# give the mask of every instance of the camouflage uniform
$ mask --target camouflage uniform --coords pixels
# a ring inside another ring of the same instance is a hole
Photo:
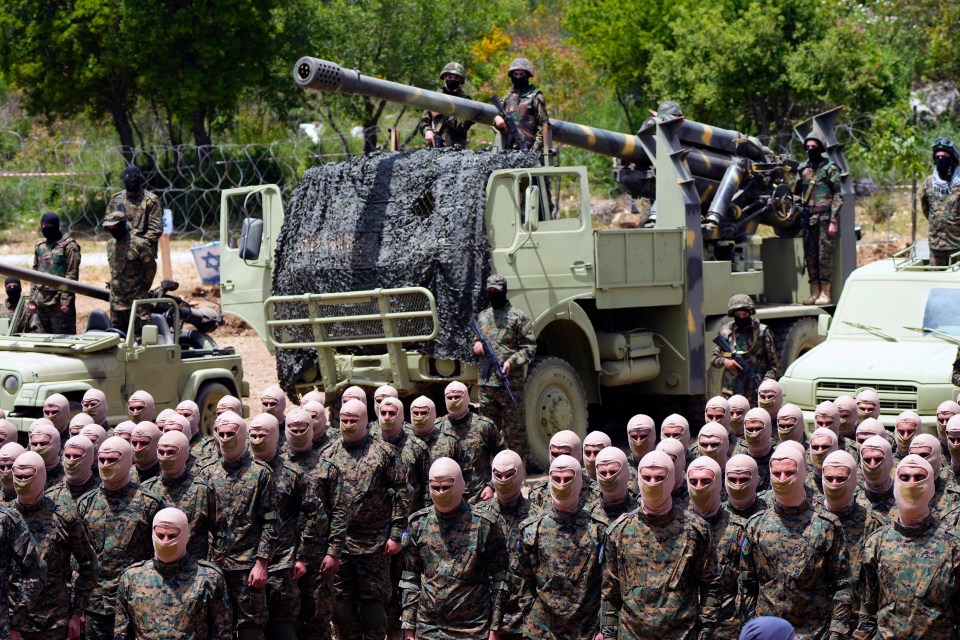
[[[368,435],[357,443],[347,443],[340,439],[334,442],[325,453],[326,458],[340,470],[347,509],[347,530],[343,547],[340,551],[341,569],[334,577],[335,603],[333,620],[340,640],[383,638],[386,631],[385,607],[390,595],[389,569],[391,559],[383,552],[387,539],[400,542],[405,528],[409,501],[402,467],[397,463],[393,450],[386,444]]]
[[[147,469],[142,469],[138,466],[134,465],[131,471],[131,475],[135,481],[141,484],[145,484],[150,480],[155,478],[161,475],[161,469],[159,463],[155,463],[153,466]]]
[[[528,497],[532,505],[540,509],[548,509],[552,504],[552,499],[549,486],[549,476],[544,478],[533,483],[529,486]],[[580,492],[580,507],[587,507],[596,500],[601,498],[599,486],[596,481],[588,476],[584,475],[582,481]]]
[[[544,151],[543,126],[549,124],[549,118],[544,97],[539,89],[531,84],[518,93],[515,89],[511,89],[502,99],[504,110],[507,116],[514,121],[528,148],[535,153]],[[514,141],[513,148],[517,149],[521,148],[518,142]]]
[[[155,559],[135,563],[121,575],[118,590],[118,602],[114,637],[119,640],[219,640],[232,638],[231,606],[223,572],[214,564],[193,558],[188,554],[176,562],[165,563]]]
[[[212,515],[215,510],[215,495],[211,488],[198,475],[198,469],[189,467],[189,462],[187,469],[178,477],[172,478],[162,475],[152,478],[143,484],[144,488],[159,496],[166,507],[177,508],[185,514],[190,524],[190,538],[187,549],[189,556],[196,560],[206,560],[209,556],[209,533]]]
[[[526,462],[529,458],[529,448],[524,411],[524,383],[527,365],[534,359],[536,346],[532,320],[525,312],[508,302],[502,309],[487,308],[478,315],[477,322],[482,332],[496,353],[496,358],[501,366],[509,359],[511,363],[511,371],[507,378],[516,402],[515,406],[494,371],[490,371],[487,379],[479,380],[480,414],[491,420],[500,430],[509,448],[517,453]],[[465,474],[469,471],[464,467]]]
[[[508,568],[508,554],[501,524],[489,514],[462,500],[458,509],[443,514],[431,506],[417,512],[410,517],[408,535],[404,538],[408,564],[401,583],[403,607],[402,629],[416,630],[416,638],[426,640],[471,640],[475,638],[487,638],[490,630],[499,631],[502,616],[501,607],[506,587],[506,572]]]
[[[76,313],[75,294],[34,283],[31,287],[31,302],[36,303],[38,320],[44,333],[63,334],[72,335],[76,333]],[[35,271],[79,281],[79,272],[81,253],[78,243],[71,237],[65,235],[53,244],[43,240],[35,245],[33,267]],[[60,308],[63,304],[71,308],[68,314],[61,313]]]
[[[710,548],[720,573],[721,590],[720,588],[718,623],[713,637],[719,640],[737,640],[742,623],[740,616],[740,603],[738,582],[741,566],[740,545],[748,518],[739,515],[730,511],[726,505],[722,505],[717,514],[705,520],[711,531]]]
[[[131,309],[135,300],[146,297],[156,271],[156,262],[154,254],[146,241],[141,238],[128,234],[123,240],[112,238],[107,242],[107,256],[111,274],[110,291],[110,309],[112,326],[124,332],[128,330]],[[137,332],[149,319],[149,313],[145,306],[141,306],[138,315]]]
[[[607,502],[601,497],[590,502],[586,508],[599,520],[606,526],[621,516],[634,510],[639,508],[639,501],[636,496],[629,492],[624,500],[612,504]]]
[[[46,567],[27,526],[19,512],[7,505],[0,507],[0,640],[10,640],[10,629],[21,629],[25,622],[25,616],[33,609],[45,579]],[[10,585],[11,568],[18,570],[19,582],[18,598],[16,602],[11,602]]]
[[[37,314],[29,314],[24,310],[18,327],[12,330],[11,333],[40,333],[42,330]],[[0,311],[0,318],[7,318],[12,320],[16,310],[16,305],[12,304],[8,297]]]
[[[606,526],[604,520],[597,517],[589,510],[581,508],[575,514],[560,512],[550,507],[531,517],[522,525],[516,552],[511,558],[511,581],[520,582],[522,591],[531,595],[533,604],[524,626],[526,636],[553,640],[593,640],[599,630],[600,590],[603,573],[603,539]]]
[[[436,429],[444,431],[459,441],[461,448],[461,458],[452,458],[461,465],[466,486],[465,499],[473,503],[478,503],[480,494],[485,487],[491,487],[492,461],[495,455],[506,448],[500,434],[491,420],[469,411],[458,420],[452,420],[448,414],[436,422]]]
[[[65,478],[53,486],[46,490],[46,494],[57,502],[76,510],[79,500],[84,494],[97,489],[101,486],[101,481],[95,471],[88,480],[83,485],[74,485],[67,482]]]
[[[853,506],[844,512],[832,512],[839,520],[843,528],[845,541],[851,572],[852,616],[851,620],[855,623],[860,607],[860,597],[858,584],[863,558],[863,551],[866,541],[873,532],[889,523],[885,517],[876,515],[861,502],[855,501]],[[827,511],[825,505],[819,505],[822,511]]]
[[[85,527],[78,517],[76,509],[72,504],[60,503],[49,490],[37,503],[27,506],[17,502],[10,506],[19,511],[31,534],[42,559],[46,565],[46,576],[38,597],[43,606],[35,608],[25,616],[18,629],[21,633],[53,635],[61,638],[66,637],[68,620],[73,615],[83,615],[87,602],[96,579],[97,561]],[[69,585],[71,574],[71,554],[77,566],[77,575],[70,589]],[[19,579],[13,579],[13,595],[20,591]]]
[[[957,607],[957,586],[960,581],[960,546],[955,527],[945,521],[936,521],[931,517],[917,527],[905,527],[898,522],[881,528],[867,539],[864,549],[859,584],[862,604],[859,623],[852,637],[857,640],[897,638],[954,639],[958,622]]]
[[[265,589],[249,587],[246,580],[257,560],[265,560],[268,565],[273,557],[278,537],[276,483],[269,466],[245,452],[236,461],[218,460],[203,466],[198,477],[210,487],[215,497],[215,506],[210,526],[210,560],[223,570],[234,611],[237,628],[262,628],[268,617]]]
[[[765,325],[754,318],[749,329],[745,331],[738,329],[735,322],[728,322],[719,330],[719,335],[727,340],[746,361],[759,373],[762,380],[771,379],[776,380],[779,374],[779,364],[773,332]],[[724,368],[722,379],[722,395],[727,398],[738,393],[752,399],[756,398],[758,389],[747,377]],[[731,357],[721,350],[719,346],[714,346],[712,357],[712,367],[723,368],[725,358]],[[752,406],[755,400],[751,400]]]
[[[841,522],[835,515],[815,510],[808,501],[797,507],[786,507],[776,501],[772,508],[756,514],[748,520],[740,547],[742,556],[739,588],[744,620],[757,616],[780,616],[791,622],[798,633],[813,639],[827,638],[834,640],[847,637],[852,626],[850,566]]]
[[[945,266],[949,264],[950,255],[960,250],[960,186],[941,191],[935,187],[932,174],[926,178],[920,188],[920,201],[923,214],[929,221],[928,237],[931,266]],[[953,170],[960,171],[960,167]]]
[[[191,441],[190,456],[195,462],[195,466],[202,466],[206,463],[216,461],[220,458],[220,452],[219,445],[215,437],[198,434]]]
[[[650,638],[692,639],[708,633],[716,626],[720,593],[720,574],[710,550],[710,530],[701,518],[675,506],[670,512],[661,516],[651,516],[638,509],[619,518],[608,526],[604,548],[602,591],[601,630],[604,639],[643,640]]]
[[[456,145],[465,148],[467,144],[468,130],[473,126],[474,122],[457,117],[445,115],[428,110],[424,110],[417,124],[417,131],[421,132],[432,131],[441,138],[443,145],[447,147]],[[456,91],[450,91],[444,86],[439,89],[440,93],[468,100],[472,99],[470,95],[464,93],[462,87],[458,87]]]
[[[767,509],[771,503],[767,500],[758,495],[754,503],[745,509],[738,509],[728,502],[723,502],[723,508],[729,511],[732,515],[740,517],[744,522],[757,513]]]
[[[795,185],[794,193],[809,205],[810,213],[808,224],[804,230],[803,243],[808,280],[811,284],[830,283],[832,279],[833,263],[834,239],[827,234],[830,223],[839,224],[839,215],[842,204],[840,167],[825,157],[819,166],[813,168],[807,160],[798,167],[799,177]]]
[[[138,194],[131,198],[125,190],[119,191],[112,196],[106,208],[105,215],[115,211],[123,212],[127,219],[127,225],[132,235],[146,240],[156,259],[159,240],[163,233],[163,211],[159,197],[149,190],[141,189]]]
[[[122,572],[133,563],[151,557],[153,553],[151,522],[163,505],[161,498],[132,481],[124,487],[114,490],[101,485],[97,490],[84,494],[79,500],[77,506],[78,513],[86,528],[100,565],[97,581],[86,608],[86,633],[88,640],[112,639],[118,580]]]

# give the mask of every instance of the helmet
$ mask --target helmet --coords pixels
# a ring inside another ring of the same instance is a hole
[[[756,311],[754,303],[748,294],[735,294],[729,299],[728,306],[728,310],[727,315],[732,317],[736,311],[743,310],[748,311],[752,316]]]
[[[816,141],[820,146],[823,151],[827,151],[827,146],[825,141],[822,136],[816,133],[810,133],[803,138],[804,145],[811,140]]]
[[[940,151],[944,151],[948,153],[953,157],[955,161],[960,160],[960,152],[955,144],[945,137],[939,137],[934,142],[932,146],[932,151],[933,155]]]
[[[659,103],[657,110],[657,116],[662,118],[665,117],[682,117],[683,115],[681,107],[677,102],[670,100]]]
[[[443,80],[445,75],[455,75],[459,77],[461,81],[465,81],[465,69],[463,65],[457,62],[450,62],[443,67],[440,75],[440,79]]]
[[[527,58],[517,58],[512,61],[508,70],[508,75],[517,70],[521,70],[527,72],[530,78],[534,76],[534,71],[532,63]]]

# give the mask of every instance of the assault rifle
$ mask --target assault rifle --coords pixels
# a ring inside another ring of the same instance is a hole
[[[470,323],[471,328],[478,337],[482,344],[484,349],[484,359],[481,368],[481,380],[487,379],[491,370],[495,371],[500,382],[506,390],[513,404],[517,404],[517,401],[511,390],[508,379],[501,367],[494,350],[489,342],[483,334],[476,320],[472,319]]]
[[[758,388],[762,382],[762,374],[741,355],[737,353],[733,346],[730,342],[720,335],[714,337],[713,341],[724,353],[730,353],[730,357],[742,368],[742,372],[738,376],[738,381],[736,390],[738,394],[742,393],[745,389],[747,380],[753,383],[754,386]]]
[[[508,116],[499,97],[494,94],[491,101],[506,124],[508,139],[505,146],[512,149],[516,144],[516,147],[524,151],[528,151],[532,145],[532,141],[527,142],[520,132],[514,120]]]

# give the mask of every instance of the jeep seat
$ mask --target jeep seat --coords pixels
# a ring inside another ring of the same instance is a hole
[[[173,344],[173,338],[168,324],[164,317],[160,314],[156,313],[152,313],[150,316],[150,323],[158,327],[158,344],[163,345],[169,345]]]
[[[111,324],[108,316],[105,311],[97,309],[90,312],[85,328],[84,332],[101,331],[109,331],[111,328]]]

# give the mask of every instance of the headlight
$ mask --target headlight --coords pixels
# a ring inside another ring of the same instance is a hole
[[[6,376],[3,380],[3,388],[7,393],[11,395],[15,395],[19,389],[21,385],[19,378],[15,375],[10,374]]]

